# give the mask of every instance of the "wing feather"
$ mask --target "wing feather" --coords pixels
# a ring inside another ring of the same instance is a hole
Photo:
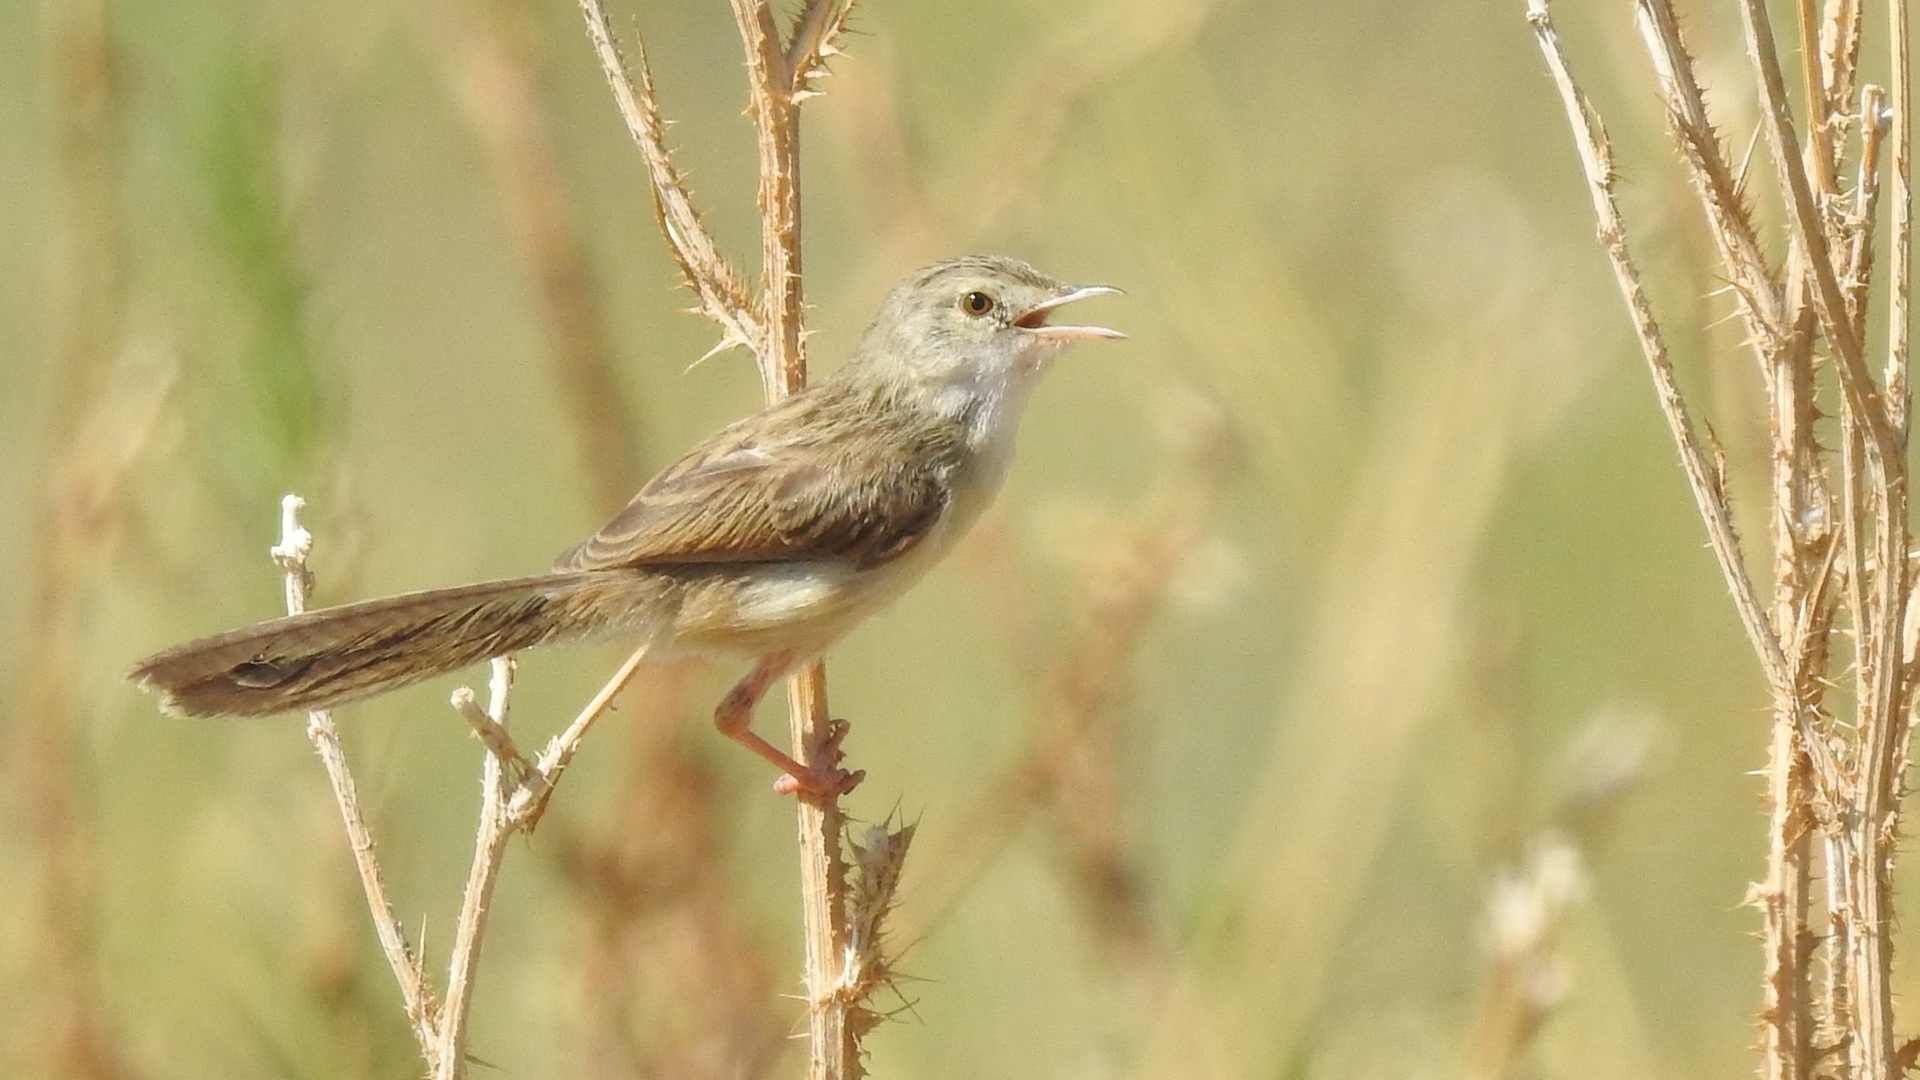
[[[823,384],[721,430],[656,476],[602,530],[560,556],[555,568],[563,572],[640,566],[843,559],[863,569],[884,564],[912,550],[946,511],[951,474],[964,452],[964,438],[952,424],[909,416],[879,400],[836,393],[834,384]]]

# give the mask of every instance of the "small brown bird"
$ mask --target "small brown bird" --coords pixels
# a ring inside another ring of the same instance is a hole
[[[751,658],[756,665],[725,697],[714,715],[719,730],[785,771],[794,788],[821,795],[850,787],[858,778],[830,766],[808,770],[750,730],[753,709],[776,679],[819,656],[851,627],[904,591],[963,534],[1002,485],[1027,395],[1063,345],[1078,339],[1124,337],[1104,327],[1048,324],[1061,305],[1116,288],[1066,286],[1011,258],[976,256],[942,262],[913,275],[890,292],[850,361],[833,376],[721,429],[653,478],[605,528],[561,555],[550,574],[409,593],[279,618],[180,645],[142,660],[127,673],[170,713],[191,716],[254,716],[333,707],[532,646],[630,636],[645,643],[652,657],[679,650]]]

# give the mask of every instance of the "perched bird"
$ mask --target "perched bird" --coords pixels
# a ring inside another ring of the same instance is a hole
[[[844,790],[859,778],[832,765],[806,768],[750,730],[753,709],[776,679],[817,657],[852,627],[905,590],[954,545],[1003,484],[1028,394],[1063,346],[1078,339],[1124,337],[1104,327],[1049,324],[1061,305],[1118,289],[1066,286],[1009,257],[975,256],[938,263],[909,277],[890,292],[848,362],[832,376],[715,432],[647,483],[623,510],[594,535],[561,555],[551,573],[398,595],[278,618],[166,649],[135,664],[127,676],[158,696],[164,711],[187,716],[250,716],[330,708],[535,645],[625,637],[640,640],[654,657],[681,651],[749,658],[755,666],[725,697],[714,715],[719,730],[786,772],[785,787],[819,795]]]

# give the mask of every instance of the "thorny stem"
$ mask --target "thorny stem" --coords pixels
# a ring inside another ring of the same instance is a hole
[[[1797,1],[1806,120],[1804,141],[1796,136],[1775,39],[1764,0],[1740,0],[1743,22],[1791,241],[1782,321],[1769,317],[1747,211],[1716,170],[1719,152],[1666,0],[1641,0],[1643,25],[1674,129],[1763,360],[1772,411],[1775,583],[1771,636],[1758,633],[1752,602],[1735,582],[1735,601],[1770,679],[1776,714],[1769,793],[1771,805],[1769,873],[1754,897],[1764,913],[1767,969],[1763,1049],[1766,1076],[1801,1080],[1825,1071],[1845,1080],[1891,1080],[1905,1070],[1913,1043],[1896,1051],[1891,993],[1891,869],[1910,738],[1920,628],[1910,624],[1914,584],[1908,534],[1907,363],[1910,184],[1906,4],[1890,4],[1894,88],[1861,87],[1858,113],[1851,111],[1861,34],[1858,0]],[[1737,576],[1720,536],[1730,511],[1716,470],[1703,487],[1698,454],[1683,437],[1685,414],[1626,250],[1624,233],[1608,191],[1611,167],[1597,120],[1566,72],[1543,0],[1531,0],[1528,11],[1559,87],[1585,164],[1605,245],[1654,373],[1695,497],[1731,583]],[[1862,355],[1884,141],[1891,139],[1890,341],[1881,387]],[[1821,714],[1838,607],[1851,615],[1854,716],[1848,723]],[[1814,331],[1830,348],[1841,396],[1834,451],[1822,451],[1815,439]],[[1832,931],[1819,943],[1807,930],[1815,830],[1826,862],[1824,904]],[[1838,191],[1845,133],[1856,123],[1861,135],[1851,193]],[[1824,476],[1837,458],[1840,520],[1833,521]],[[1816,946],[1825,949],[1825,1000],[1816,1000],[1812,958]]]
[[[1627,246],[1625,227],[1614,200],[1611,152],[1598,118],[1570,76],[1545,0],[1529,0],[1528,17],[1553,75],[1576,138],[1600,230],[1599,239],[1607,253],[1655,385],[1659,403],[1677,447],[1689,486],[1708,528],[1709,539],[1750,640],[1776,693],[1791,698],[1793,683],[1790,666],[1745,567],[1717,466],[1711,462],[1677,382],[1666,346]]]
[[[762,220],[762,278],[761,307],[766,333],[759,356],[763,381],[769,401],[787,396],[805,387],[806,367],[801,342],[803,315],[800,233],[798,110],[789,66],[769,4],[761,0],[731,0],[734,13],[745,48],[760,169],[758,201]],[[824,6],[817,0],[809,8]]]
[[[802,341],[802,303],[798,78],[826,42],[819,35],[845,18],[843,0],[811,0],[799,18],[791,52],[782,46],[770,5],[763,0],[733,0],[732,5],[745,49],[760,166],[759,204],[762,224],[762,316],[766,330],[759,358],[766,397],[772,402],[804,388],[807,373]],[[840,990],[847,962],[847,869],[840,842],[846,824],[837,795],[797,798],[810,1053],[809,1076],[817,1080],[863,1076],[859,1034],[852,1021],[859,999]],[[802,765],[813,767],[830,728],[824,667],[817,662],[791,677],[788,694],[793,755]]]
[[[1845,299],[1837,281],[1826,235],[1796,137],[1770,21],[1763,0],[1742,0],[1741,9],[1748,39],[1749,56],[1755,66],[1764,116],[1762,124],[1787,202],[1794,239],[1810,269],[1821,326],[1835,354],[1836,365],[1847,404],[1856,411],[1868,437],[1868,448],[1881,463],[1898,454],[1872,379],[1864,367],[1859,339],[1847,318]]]
[[[641,82],[636,88],[620,60],[601,0],[579,0],[597,55],[627,126],[646,162],[660,222],[681,269],[723,331],[722,345],[745,344],[754,351],[768,401],[796,393],[806,385],[801,278],[798,108],[844,25],[852,0],[810,0],[798,16],[791,40],[784,45],[768,0],[730,0],[745,50],[760,172],[758,198],[761,220],[761,291],[751,305],[700,222],[664,147],[661,123],[642,52]],[[827,1080],[863,1075],[859,1038],[865,1026],[864,989],[842,984],[849,960],[847,867],[840,844],[845,822],[836,796],[799,796],[798,803],[811,1077]],[[814,766],[831,731],[823,669],[817,662],[791,677],[788,695],[794,757],[803,765]]]
[[[722,326],[723,338],[715,350],[737,345],[747,346],[758,355],[764,351],[765,328],[750,296],[695,210],[664,142],[664,124],[658,111],[644,45],[638,44],[639,84],[629,78],[601,0],[579,0],[590,39],[625,125],[644,157],[659,226],[686,281],[701,299],[703,313]]]

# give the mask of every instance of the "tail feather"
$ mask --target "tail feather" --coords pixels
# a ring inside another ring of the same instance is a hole
[[[279,618],[180,645],[143,659],[126,676],[159,697],[163,711],[185,716],[257,716],[331,708],[533,646],[599,637],[626,630],[645,631],[671,615],[672,581],[642,572],[624,570],[546,575],[410,593]]]

